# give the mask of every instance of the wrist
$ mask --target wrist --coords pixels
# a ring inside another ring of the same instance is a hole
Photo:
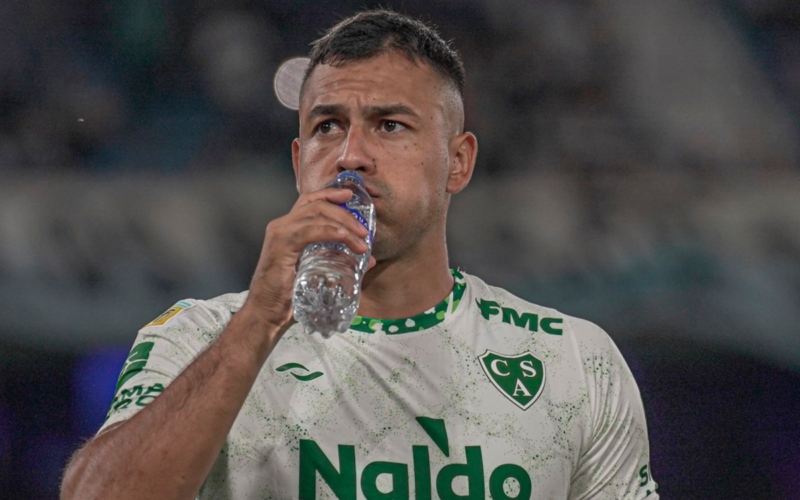
[[[248,299],[242,307],[234,316],[229,325],[230,335],[234,337],[237,344],[242,344],[245,349],[256,354],[259,362],[263,363],[282,336],[294,322],[291,314],[286,318],[281,318],[272,312],[261,307],[256,303]]]

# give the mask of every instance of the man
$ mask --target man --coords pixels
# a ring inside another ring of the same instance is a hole
[[[396,13],[370,10],[341,22],[315,43],[301,92],[299,136],[291,146],[300,197],[289,213],[268,223],[262,253],[247,293],[225,295],[212,300],[183,300],[141,330],[121,375],[108,418],[98,435],[75,456],[64,477],[62,498],[365,499],[443,499],[658,498],[648,470],[648,437],[639,392],[629,370],[610,338],[593,324],[524,301],[473,276],[449,268],[445,239],[445,222],[450,196],[462,190],[471,178],[477,150],[476,137],[463,130],[463,67],[457,54],[429,27]],[[375,201],[379,226],[358,316],[348,331],[327,340],[303,333],[291,316],[291,294],[297,259],[304,246],[316,241],[338,241],[363,254],[366,230],[340,206],[352,193],[322,188],[342,170],[359,170]]]

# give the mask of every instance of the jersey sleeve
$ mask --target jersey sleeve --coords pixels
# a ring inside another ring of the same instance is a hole
[[[115,389],[115,394],[104,422],[97,434],[113,424],[128,419],[150,403],[207,347],[219,336],[232,315],[229,310],[206,301],[187,299],[179,302],[142,328],[138,333],[131,350],[121,370]]]
[[[615,344],[604,331],[592,323],[581,320],[573,320],[574,341],[581,360],[589,398],[590,410],[589,434],[584,441],[579,459],[571,481],[569,500],[645,500],[658,500],[657,484],[651,477],[649,459],[649,443],[645,416],[639,390],[630,369]]]

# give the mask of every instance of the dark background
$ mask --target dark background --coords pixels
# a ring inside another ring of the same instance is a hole
[[[462,52],[467,70],[467,122],[481,143],[474,183],[454,199],[449,223],[451,263],[533,301],[600,323],[619,345],[639,382],[649,424],[653,471],[662,498],[800,499],[800,134],[800,7],[789,0],[677,0],[670,2],[563,0],[411,0],[381,3],[430,21]],[[373,1],[289,2],[195,0],[37,1],[5,0],[0,3],[0,499],[57,498],[61,472],[70,455],[102,423],[119,370],[138,328],[183,297],[206,298],[247,287],[267,221],[289,209],[295,195],[288,148],[297,128],[296,113],[281,106],[273,91],[273,78],[281,62],[306,53],[310,41],[336,21]]]

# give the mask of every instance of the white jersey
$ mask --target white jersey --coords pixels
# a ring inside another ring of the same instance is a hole
[[[236,419],[220,455],[200,491],[200,499],[411,499],[415,500],[452,499],[657,499],[656,486],[649,473],[649,443],[639,390],[621,354],[606,333],[593,324],[527,302],[476,277],[453,271],[456,283],[449,297],[430,311],[404,320],[380,320],[357,317],[350,330],[326,340],[317,334],[307,336],[297,324],[289,329],[270,355]],[[166,388],[192,360],[217,338],[246,299],[246,292],[205,300],[183,300],[141,330],[122,373],[104,428],[132,416]]]

